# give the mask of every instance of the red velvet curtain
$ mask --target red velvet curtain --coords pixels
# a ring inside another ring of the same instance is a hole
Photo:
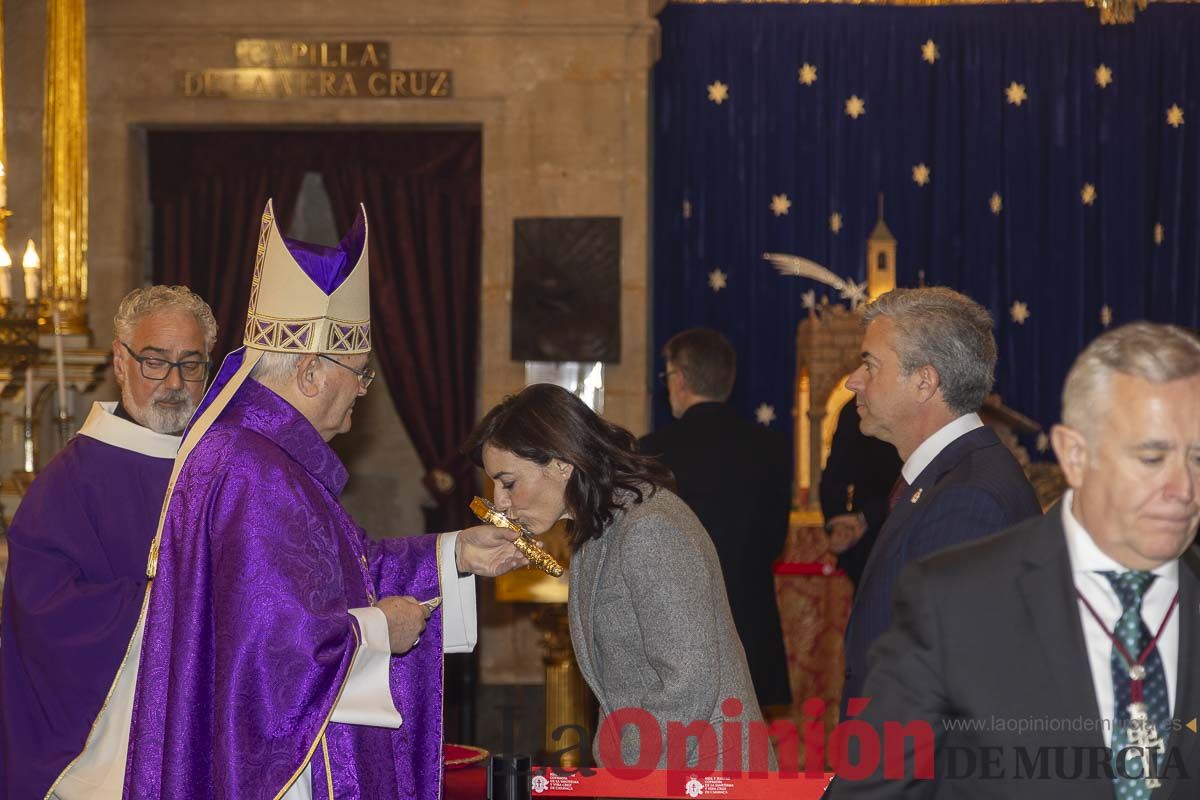
[[[472,488],[471,467],[460,451],[475,421],[476,368],[480,295],[481,221],[481,141],[478,131],[328,131],[154,132],[149,137],[151,198],[154,208],[154,281],[189,285],[211,304],[219,323],[218,357],[240,345],[262,206],[270,195],[285,231],[305,172],[320,171],[340,230],[349,228],[360,202],[367,207],[371,264],[372,336],[375,354],[396,406],[426,470],[424,482],[440,505],[442,524],[449,528],[465,524]]]
[[[241,345],[261,215],[267,199],[272,198],[277,217],[286,230],[305,172],[311,168],[312,158],[302,151],[282,154],[280,137],[264,132],[151,132],[148,137],[150,198],[153,209],[153,282],[188,286],[211,305],[219,327],[213,357],[218,365],[227,353]]]
[[[342,133],[336,147],[328,149],[322,175],[340,229],[351,225],[359,201],[366,205],[370,233],[373,348],[396,406],[426,470],[425,483],[443,511],[440,523],[451,528],[466,524],[473,487],[471,466],[460,451],[475,422],[477,341],[480,306],[481,212],[481,141],[477,131],[449,131],[405,137],[403,142],[384,132]],[[356,159],[342,159],[336,153],[356,153]]]

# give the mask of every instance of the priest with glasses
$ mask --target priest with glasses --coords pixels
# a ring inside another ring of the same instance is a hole
[[[208,304],[185,287],[160,285],[135,289],[122,300],[114,320],[113,369],[120,391],[120,401],[95,403],[78,434],[44,468],[30,486],[15,515],[8,535],[10,555],[0,628],[0,800],[44,797],[56,776],[82,751],[94,719],[100,712],[135,627],[146,586],[146,561],[181,435],[204,392],[217,325]]]

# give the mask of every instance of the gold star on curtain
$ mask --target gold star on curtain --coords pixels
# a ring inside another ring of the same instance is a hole
[[[770,208],[774,215],[778,217],[787,214],[790,208],[791,203],[786,194],[772,195]]]
[[[1106,88],[1113,80],[1111,69],[1102,63],[1098,67],[1095,71],[1095,83],[1102,89]]]
[[[842,217],[840,213],[835,212],[830,215],[829,224],[830,229],[835,235],[839,233],[843,226]]]
[[[989,208],[994,215],[999,215],[1003,207],[1003,203],[1001,195],[997,192],[994,192],[989,199]]]
[[[1110,326],[1112,321],[1112,309],[1106,304],[1101,307],[1099,316],[1101,325],[1106,328]]]
[[[935,43],[932,39],[928,39],[921,47],[922,59],[930,64],[934,64],[936,61],[939,55],[937,47]]]
[[[799,82],[806,86],[812,86],[817,80],[817,71],[816,67],[806,62],[799,69]]]
[[[689,200],[685,199],[682,204],[682,215],[684,219],[690,219],[692,215],[692,205]]]
[[[1020,106],[1027,98],[1026,89],[1024,85],[1013,81],[1006,89],[1007,102],[1014,105]]]
[[[776,418],[775,409],[770,405],[762,402],[755,412],[756,418],[759,424],[767,426]]]
[[[1164,239],[1164,229],[1163,224],[1159,223],[1154,225],[1153,234],[1154,241],[1156,245],[1161,245]]]
[[[918,186],[924,186],[928,184],[930,180],[930,169],[925,163],[919,163],[912,168],[912,179]]]
[[[865,102],[856,95],[852,95],[845,103],[845,113],[852,118],[856,120],[861,116],[865,114]]]
[[[1015,323],[1023,325],[1027,321],[1030,316],[1030,312],[1027,303],[1020,301],[1014,301],[1010,309],[1010,316]]]
[[[727,286],[727,279],[728,275],[718,268],[710,272],[708,278],[708,284],[713,291],[717,292]]]
[[[708,95],[708,99],[718,105],[722,104],[729,96],[728,86],[719,80],[707,86]]]
[[[1080,192],[1081,201],[1084,205],[1091,206],[1094,204],[1097,194],[1095,187],[1090,183],[1084,183]]]
[[[1046,452],[1050,444],[1048,436],[1043,432],[1039,432],[1038,437],[1037,435],[1035,446],[1038,452]]]
[[[1177,104],[1173,104],[1167,111],[1166,120],[1167,118],[1167,124],[1177,129],[1184,124],[1184,115],[1182,110]]]

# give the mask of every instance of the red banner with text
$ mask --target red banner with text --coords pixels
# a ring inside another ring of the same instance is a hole
[[[820,778],[800,776],[781,776],[777,773],[753,776],[729,777],[718,774],[691,774],[667,770],[658,770],[637,778],[616,775],[610,770],[596,768],[572,771],[553,768],[535,768],[532,780],[532,797],[622,798],[720,798],[728,800],[816,800],[821,797],[833,776],[831,772]]]

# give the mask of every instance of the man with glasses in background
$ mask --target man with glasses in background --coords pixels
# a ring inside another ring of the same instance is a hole
[[[217,328],[210,306],[186,287],[158,285],[136,289],[122,300],[114,320],[113,369],[121,393],[119,402],[96,402],[78,434],[41,471],[25,495],[8,532],[10,559],[3,600],[0,648],[0,798],[42,798],[58,774],[82,751],[92,725],[104,704],[135,627],[145,590],[147,557],[181,435],[205,390]]]
[[[659,458],[675,473],[677,495],[692,509],[710,535],[720,559],[734,622],[741,639],[759,703],[765,715],[776,716],[787,711],[791,698],[787,663],[771,563],[780,555],[788,534],[792,477],[790,444],[785,435],[743,419],[726,402],[734,387],[736,375],[736,352],[726,337],[714,329],[696,328],[674,335],[662,349],[667,368],[660,374],[676,421],[642,438],[640,451]]]

